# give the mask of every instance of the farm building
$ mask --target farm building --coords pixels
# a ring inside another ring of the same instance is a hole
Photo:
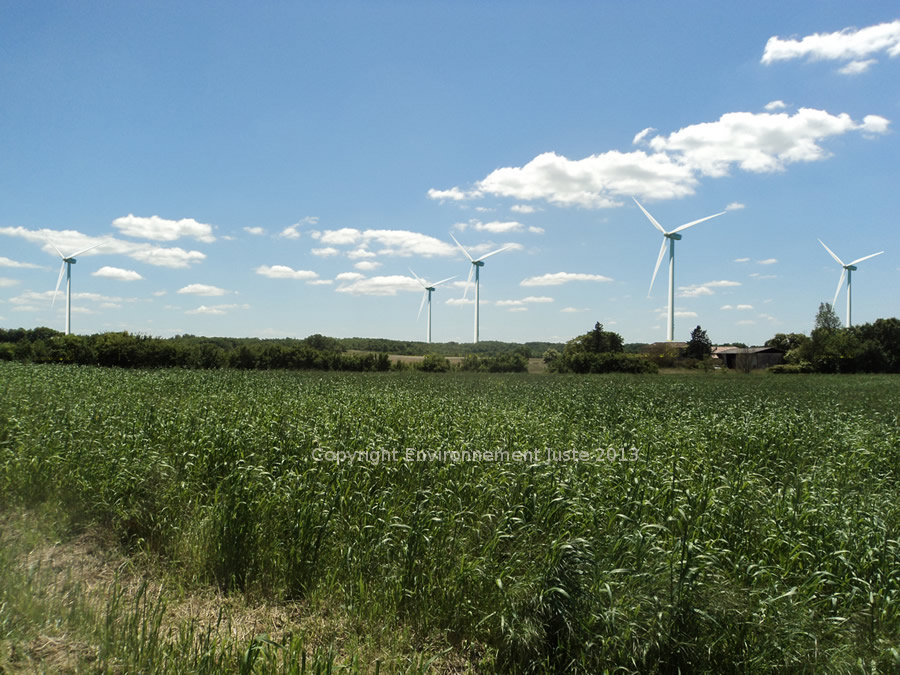
[[[783,363],[784,351],[770,347],[760,347],[742,348],[725,346],[727,347],[715,347],[712,356],[721,360],[727,368],[744,370],[757,369],[762,369]]]

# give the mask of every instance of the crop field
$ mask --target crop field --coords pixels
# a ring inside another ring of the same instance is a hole
[[[526,672],[749,672],[786,671],[898,672],[900,654],[900,378],[888,376],[566,376],[394,373],[363,374],[161,370],[143,371],[0,363],[0,505],[5,513],[50,510],[109,533],[115,546],[158,576],[178,580],[178,594],[204,591],[266,607],[291,607],[294,615],[245,637],[194,622],[171,623],[163,595],[138,592],[127,608],[113,598],[98,610],[95,637],[101,650],[89,669],[321,672],[330,668]],[[9,655],[19,647],[26,621],[6,580],[19,573],[11,553],[0,554],[0,637]],[[309,616],[342,617],[342,634],[310,628]],[[111,615],[126,616],[119,635],[110,633]]]

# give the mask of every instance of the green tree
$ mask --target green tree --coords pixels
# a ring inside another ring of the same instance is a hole
[[[712,354],[712,343],[707,334],[707,332],[698,325],[691,333],[690,339],[686,346],[685,353],[685,357],[701,360]]]

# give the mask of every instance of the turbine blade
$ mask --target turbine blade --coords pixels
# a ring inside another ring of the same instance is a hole
[[[482,261],[491,256],[501,252],[510,248],[510,244],[497,250],[480,257],[477,261]]]
[[[820,243],[837,263],[844,267],[844,264],[833,251],[824,244],[821,239],[817,239]]]
[[[51,304],[51,310],[55,303],[55,299],[57,295],[64,273],[66,264],[64,260],[61,264],[60,272],[58,278],[58,279]]]
[[[632,197],[635,202],[641,210],[650,221],[661,233],[666,234],[665,230],[662,227],[650,213],[639,203],[635,197]]]
[[[668,242],[668,238],[664,237],[659,253],[658,257],[651,281],[650,287],[648,291],[648,297],[650,296],[657,274],[663,258],[665,254],[666,246]]]
[[[466,285],[464,291],[463,299],[467,298],[468,289],[471,283],[472,277],[474,273],[475,269],[474,263],[470,269],[469,274],[467,278]]]
[[[846,268],[843,268],[841,274],[837,288],[834,297],[832,304],[832,308],[836,307],[835,306],[838,295],[845,278],[847,272]]]
[[[451,232],[450,235],[451,237],[457,245],[471,262],[474,262],[474,260],[464,247],[458,242]]]
[[[884,253],[884,251],[880,251],[880,252],[869,255],[858,259],[853,261],[854,262],[848,263],[851,265],[855,265],[863,261]]]
[[[680,226],[671,232],[676,233],[686,229],[700,223],[708,220],[725,214],[727,212],[721,212],[716,214],[693,221]]]
[[[45,240],[59,255],[63,260],[65,257],[57,247],[49,239],[45,239]]]
[[[418,282],[423,288],[427,288],[427,284],[419,277],[415,273],[411,268],[408,268],[409,270]]]
[[[454,275],[454,276],[444,279],[433,284],[432,283],[432,287],[435,287],[446,282],[456,278],[459,275]]]
[[[72,254],[69,258],[74,258],[84,253],[100,246],[108,242],[104,240],[96,244]]]
[[[417,316],[417,320],[420,318],[422,310],[425,304],[427,294],[427,290],[422,293],[424,294],[423,295],[420,304]]]

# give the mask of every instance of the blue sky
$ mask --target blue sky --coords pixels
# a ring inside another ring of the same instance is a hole
[[[808,332],[819,303],[833,298],[841,270],[817,241],[819,237],[846,262],[883,250],[853,274],[853,323],[900,315],[900,169],[900,13],[895,2],[687,2],[391,2],[247,3],[159,2],[25,3],[0,0],[0,327],[64,326],[62,290],[50,309],[61,261],[47,238],[67,255],[102,241],[73,267],[73,331],[278,337],[321,334],[424,340],[425,320],[416,316],[422,292],[409,270],[431,281],[457,275],[433,294],[433,340],[471,342],[474,309],[463,288],[471,265],[451,240],[451,233],[475,255],[511,246],[487,261],[481,276],[481,339],[565,341],[601,322],[633,343],[665,339],[666,262],[647,297],[661,237],[631,198],[636,197],[667,230],[720,211],[726,214],[688,229],[676,248],[676,340],[700,323],[715,342],[761,343],[777,332]]]

